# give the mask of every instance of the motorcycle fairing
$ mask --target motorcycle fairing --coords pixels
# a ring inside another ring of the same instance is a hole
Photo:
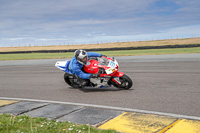
[[[117,71],[118,62],[115,60],[114,61],[110,60],[108,65],[107,68],[109,68],[105,70],[107,74],[110,74],[116,71]]]
[[[68,69],[69,64],[71,60],[67,60],[63,61],[57,61],[55,65],[56,67],[63,71],[67,73],[72,74]]]

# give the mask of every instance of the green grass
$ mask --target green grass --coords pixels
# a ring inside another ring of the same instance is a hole
[[[200,47],[196,47],[194,48],[182,48],[164,49],[159,49],[141,50],[129,50],[111,51],[96,51],[96,52],[107,55],[108,56],[129,56],[146,55],[153,55],[170,54],[179,54],[196,53],[200,53]],[[0,60],[18,60],[35,59],[46,59],[63,58],[69,58],[73,57],[74,53],[72,52],[68,52],[66,53],[38,53],[20,54],[0,54]]]
[[[117,133],[116,131],[112,130],[102,130],[85,125],[78,125],[73,123],[65,122],[58,122],[54,120],[48,120],[44,118],[32,118],[28,116],[24,115],[25,116],[16,116],[5,114],[1,114],[0,117],[0,132],[3,133],[67,133],[65,132],[70,133]]]

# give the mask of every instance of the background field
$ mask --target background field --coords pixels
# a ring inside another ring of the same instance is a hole
[[[165,49],[159,49],[141,50],[129,50],[111,51],[94,51],[108,56],[129,56],[146,55],[153,55],[170,54],[178,54],[195,53],[200,53],[200,47],[195,47],[197,48],[183,48]],[[36,59],[47,59],[64,58],[69,58],[73,57],[74,53],[75,52],[67,52],[65,53],[37,53],[19,54],[0,54],[0,60],[19,60]]]
[[[76,49],[80,49],[101,48],[106,48],[123,47],[127,47],[148,46],[156,46],[173,45],[196,44],[200,44],[200,37],[198,38],[177,39],[169,40],[160,40],[154,41],[134,42],[122,42],[118,43],[100,44],[77,45],[61,46],[52,46],[40,47],[42,46],[34,47],[8,47],[0,48],[0,52],[17,51],[27,51],[48,50],[59,50]],[[129,56],[146,55],[150,55],[171,54],[177,54],[196,53],[200,53],[200,47],[196,47],[192,48],[178,48],[160,49],[156,49],[136,50],[128,50],[108,51],[94,51],[108,56]],[[34,53],[14,54],[0,54],[0,60],[18,60],[37,59],[46,59],[65,58],[69,58],[73,57],[74,53],[75,52],[67,52],[65,53]]]
[[[105,48],[126,47],[130,47],[147,46],[157,46],[172,45],[176,45],[193,44],[200,44],[200,37],[196,37],[198,38],[193,38],[177,39],[163,40],[147,41],[131,42],[127,42],[109,43],[96,44],[78,45],[67,45],[49,46],[38,46],[32,47],[34,46],[28,47],[4,47],[0,48],[0,52],[17,51],[29,51],[46,50],[59,50],[76,49],[83,49],[100,48]]]

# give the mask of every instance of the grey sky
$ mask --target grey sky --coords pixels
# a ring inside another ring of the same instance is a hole
[[[173,37],[183,37],[200,36],[200,0],[123,0],[67,0],[0,0],[0,47],[4,46],[27,45],[33,44],[44,45],[70,44],[81,43],[91,43],[99,41],[129,41],[151,39],[163,39]]]

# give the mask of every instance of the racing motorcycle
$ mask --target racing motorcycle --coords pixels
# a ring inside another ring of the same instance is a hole
[[[83,72],[92,74],[96,74],[98,73],[100,75],[99,78],[94,78],[88,79],[88,82],[86,86],[83,87],[101,88],[104,88],[113,86],[120,89],[124,89],[127,90],[131,88],[133,83],[132,82],[132,81],[127,75],[122,72],[120,72],[118,71],[119,67],[119,65],[117,61],[114,57],[110,58],[102,56],[103,57],[90,57],[87,62],[86,65],[83,66],[82,70]],[[70,60],[65,60],[67,61],[57,61],[55,65],[55,67],[56,67],[65,72],[64,77],[65,82],[70,86],[74,88],[81,88],[80,84],[78,82],[78,78],[80,78],[73,74],[68,70],[69,66]]]

